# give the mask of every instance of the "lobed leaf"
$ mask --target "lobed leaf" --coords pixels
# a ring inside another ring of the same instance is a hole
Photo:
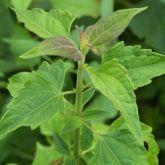
[[[52,118],[54,114],[58,111],[64,111],[65,109],[65,105],[63,96],[61,91],[64,81],[66,69],[65,64],[61,61],[57,61],[59,62],[54,63],[51,65],[45,62],[42,64],[38,71],[31,73],[31,76],[29,80],[25,82],[25,84],[23,88],[18,91],[18,92],[8,105],[7,110],[0,120],[0,138],[2,138],[9,133],[22,126],[29,126],[33,129],[40,125],[43,122],[47,120]]]
[[[81,53],[75,45],[69,38],[62,36],[58,37],[55,37],[49,38],[40,43],[39,45],[35,47],[31,50],[22,55],[21,58],[31,58],[41,56],[48,55],[59,56],[72,59],[76,61],[78,61],[82,59],[82,55]]]
[[[19,21],[23,23],[24,23],[26,28],[34,33],[40,37],[45,39],[50,37],[57,36],[69,36],[71,25],[72,24],[74,20],[74,16],[70,15],[68,12],[64,12],[59,10],[52,10],[49,12],[45,12],[44,10],[35,8],[37,9],[28,10],[16,9],[14,9],[14,10],[16,14]]]
[[[97,23],[93,25],[88,27],[85,32],[86,37],[88,42],[88,46],[97,54],[103,53],[110,49],[113,43],[117,38],[125,29],[135,15],[141,12],[146,9],[146,7],[144,8],[137,8],[120,10],[116,12],[115,12],[110,16],[104,17],[100,19]]]
[[[98,139],[94,150],[94,157],[89,161],[89,165],[94,165],[92,164],[99,165],[126,165],[136,165],[137,163],[141,165],[149,165],[147,161],[147,154],[143,145],[139,145],[139,144],[133,135],[127,128],[128,127],[122,127],[123,122],[124,121],[120,118],[113,123],[107,132],[108,133],[102,134],[97,134]]]
[[[96,71],[91,67],[88,67],[87,70],[93,83],[96,88],[97,89],[111,101],[112,101],[114,108],[120,111],[125,119],[127,123],[127,125],[130,130],[135,136],[139,141],[141,144],[142,142],[142,136],[140,127],[139,123],[138,108],[137,110],[136,99],[133,90],[133,86],[127,74],[127,72],[123,66],[119,64],[118,60],[112,60],[104,64]]]
[[[128,74],[132,81],[134,85],[134,89],[136,89],[139,87],[146,85],[150,83],[152,78],[165,74],[165,56],[151,51],[152,50],[146,49],[141,49],[141,46],[135,45],[137,46],[125,46],[123,42],[119,42],[121,43],[116,44],[110,51],[103,56],[103,63],[105,63],[110,60],[115,59],[117,58],[122,65],[128,70]]]

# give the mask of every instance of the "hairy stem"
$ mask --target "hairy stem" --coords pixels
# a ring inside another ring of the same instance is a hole
[[[83,83],[83,63],[78,63],[77,79],[76,90],[76,96],[75,107],[75,111],[77,114],[81,114],[82,110],[82,99]],[[80,151],[80,128],[79,128],[75,130],[74,139],[74,154],[77,160],[78,164],[79,165],[80,157],[79,153]]]

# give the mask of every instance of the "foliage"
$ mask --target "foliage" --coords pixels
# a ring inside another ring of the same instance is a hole
[[[61,0],[50,0],[48,4],[53,5],[45,10],[40,8],[36,8],[36,4],[35,0],[12,0],[7,2],[1,1],[0,7],[7,19],[7,28],[0,27],[0,48],[1,52],[0,57],[0,92],[1,115],[0,122],[0,152],[3,153],[0,159],[0,164],[28,164],[37,165],[41,164],[87,165],[102,164],[107,165],[111,164],[118,165],[150,164],[155,165],[159,163],[158,158],[159,148],[164,151],[164,144],[162,140],[157,143],[152,132],[152,128],[144,123],[148,123],[154,130],[158,129],[158,125],[164,122],[159,112],[155,113],[161,120],[154,122],[146,117],[150,112],[148,106],[140,107],[139,100],[152,99],[157,94],[152,85],[157,84],[155,85],[161,94],[159,98],[160,104],[157,108],[165,107],[164,102],[165,95],[163,85],[155,79],[153,84],[151,82],[154,77],[160,76],[165,73],[165,56],[161,54],[137,45],[133,46],[128,46],[123,42],[118,42],[121,35],[130,24],[130,28],[139,38],[145,38],[143,45],[147,44],[151,46],[156,50],[163,53],[163,47],[159,47],[152,41],[157,37],[148,35],[149,31],[146,23],[143,27],[147,30],[140,30],[136,27],[140,20],[144,23],[150,12],[151,16],[150,5],[156,10],[160,8],[164,8],[163,1],[159,2],[157,7],[153,7],[155,2],[143,0],[139,3],[144,4],[140,9],[138,3],[136,8],[123,9],[113,12],[114,3],[121,5],[129,5],[129,0],[122,3],[121,1],[111,2],[104,0],[100,1],[94,0],[85,1]],[[82,25],[74,27],[75,24],[80,24],[84,16],[89,16],[91,20]],[[157,39],[158,43],[163,43],[159,36]],[[145,95],[141,94],[142,91],[148,90]],[[13,17],[17,19],[21,24],[16,23]],[[40,6],[45,1],[39,1]],[[149,3],[149,10],[145,6]],[[130,23],[135,16],[135,20],[131,24]],[[138,88],[150,84],[145,88]],[[139,118],[139,111],[143,113]],[[89,58],[96,62],[92,63]],[[12,25],[13,29],[8,28]],[[101,18],[97,20],[100,14]],[[93,22],[93,25],[87,26]],[[161,77],[163,82],[165,78]],[[136,99],[135,91],[138,97]],[[140,122],[140,119],[145,122]]]

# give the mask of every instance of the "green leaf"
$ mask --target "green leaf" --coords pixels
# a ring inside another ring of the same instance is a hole
[[[53,139],[55,144],[56,150],[60,153],[64,155],[69,155],[70,154],[69,147],[64,140],[59,134],[55,133],[54,132]]]
[[[156,165],[160,164],[158,162],[158,157],[159,149],[158,144],[157,144],[155,139],[154,138],[154,137],[151,132],[152,132],[152,128],[145,124],[141,124],[142,131],[144,139],[144,140],[148,145],[147,155],[149,164],[152,165]]]
[[[33,129],[40,125],[43,122],[47,120],[52,118],[55,113],[60,110],[60,111],[64,111],[65,109],[65,105],[63,96],[61,91],[63,86],[65,75],[66,70],[65,65],[61,60],[57,62],[50,65],[46,62],[44,62],[41,66],[38,71],[31,73],[32,75],[31,79],[25,83],[24,88],[21,89],[16,96],[12,99],[10,103],[8,104],[6,113],[2,116],[0,123],[0,138],[3,138],[5,135],[21,126],[29,126]]]
[[[121,42],[116,45],[107,53],[103,56],[103,62],[106,62],[113,59],[118,58],[120,63],[124,66],[125,66],[128,71],[128,74],[132,81],[134,85],[134,89],[146,85],[150,83],[152,78],[158,76],[159,76],[165,73],[165,56],[151,51],[152,50],[146,49],[141,49],[141,46],[125,46],[123,42]]]
[[[125,119],[127,123],[127,125],[130,130],[141,143],[142,143],[142,136],[139,123],[138,108],[137,110],[136,100],[135,96],[133,92],[133,86],[127,75],[127,72],[123,66],[119,64],[117,60],[113,60],[104,64],[96,71],[91,67],[88,67],[87,70],[93,83],[96,88],[97,89],[110,100],[112,101],[114,108],[115,108],[121,112]]]
[[[101,122],[99,121],[104,122],[105,120],[106,119],[110,119],[116,116],[117,115],[117,111],[113,106],[112,102],[106,97],[102,95],[99,95],[95,97],[89,105],[88,105],[83,113],[83,116],[85,120],[90,120],[92,122]]]
[[[47,147],[42,145],[38,143],[37,144],[37,148],[34,160],[33,159],[32,165],[43,165],[54,164],[52,163],[58,160],[61,160],[62,162],[62,156],[56,151],[55,150],[53,147]]]
[[[15,12],[19,21],[25,24],[25,27],[40,37],[45,39],[50,37],[57,36],[69,36],[71,25],[74,19],[75,18],[68,13],[69,12],[65,12],[58,10],[52,10],[49,12],[45,12],[45,11],[41,9],[23,10],[18,9],[14,9]]]
[[[81,151],[83,151],[89,149],[91,147],[93,140],[93,133],[87,126],[86,128],[83,124],[81,131],[80,141],[81,143],[80,142]],[[87,122],[86,122],[86,126],[87,124],[90,128],[91,124]]]
[[[98,139],[94,150],[94,157],[90,160],[88,164],[91,165],[95,164],[96,165],[134,165],[138,163],[138,164],[143,165],[148,165],[147,160],[146,152],[144,146],[139,144],[133,135],[127,128],[128,127],[122,128],[121,125],[123,124],[123,120],[119,119],[115,121],[107,132],[106,134],[97,134]]]
[[[76,46],[69,38],[60,36],[61,37],[52,37],[45,40],[31,50],[22,55],[21,58],[31,58],[41,56],[48,55],[59,56],[67,58],[70,58],[76,61],[78,61],[82,59],[82,55],[81,53]]]
[[[90,16],[97,17],[99,14],[99,5],[100,5],[99,1],[95,0],[90,0],[86,1],[82,0],[74,1],[76,0],[51,0],[52,3],[55,9],[59,9],[64,11],[68,11],[72,13],[78,17],[85,16]]]
[[[130,27],[132,31],[137,37],[145,42],[145,45],[147,45],[155,50],[160,52],[161,53],[165,53],[165,45],[164,47],[165,39],[165,34],[164,21],[165,9],[165,5],[161,3],[165,0],[156,0],[158,1],[152,0],[140,0],[142,1],[137,1],[136,6],[136,7],[143,6],[147,5],[148,6],[148,10],[147,10],[143,13],[135,18],[130,25]],[[153,19],[150,19],[151,18]]]
[[[10,94],[14,97],[18,95],[20,89],[21,90],[23,87],[24,89],[25,82],[29,80],[31,76],[32,75],[28,72],[21,72],[17,74],[16,74],[10,78],[9,79],[9,83],[7,87],[7,88],[10,92]]]
[[[135,15],[141,12],[147,8],[134,8],[132,9],[126,9],[115,12],[110,16],[102,18],[95,24],[91,26],[88,27],[85,32],[86,38],[89,48],[90,48],[97,54],[103,53],[110,49],[113,43],[117,38],[125,29]]]
[[[82,103],[83,101],[83,106],[85,106],[85,105],[93,96],[95,92],[95,88],[91,87],[92,88],[89,88],[83,92]]]
[[[70,118],[66,123],[63,129],[62,130],[62,134],[65,134],[73,131],[77,129],[82,125],[82,121],[80,117],[78,116],[74,116]]]
[[[16,9],[27,9],[30,5],[32,1],[33,0],[11,0],[11,2],[12,6]]]
[[[64,165],[77,165],[77,162],[75,158],[69,158],[65,160]]]

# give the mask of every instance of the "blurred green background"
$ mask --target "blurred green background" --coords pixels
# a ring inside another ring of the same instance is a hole
[[[55,9],[69,10],[69,11],[74,13],[77,17],[72,28],[71,36],[76,42],[77,36],[74,25],[77,25],[83,28],[91,24],[95,23],[98,19],[100,17],[111,15],[114,10],[144,6],[150,7],[140,15],[136,16],[124,33],[118,39],[123,41],[128,45],[140,44],[144,48],[148,48],[165,55],[165,0],[90,0],[29,0],[29,9],[34,8],[42,8],[46,10]],[[19,60],[19,55],[30,49],[37,44],[41,40],[36,36],[29,32],[24,28],[23,24],[19,24],[15,15],[11,8],[10,9],[12,1],[0,0],[0,116],[4,113],[7,104],[10,98],[10,94],[6,88],[8,82],[8,78],[20,71],[29,71],[35,69],[40,64],[43,59],[23,60]],[[159,161],[161,165],[165,165],[165,76],[163,76],[153,79],[152,84],[139,89],[136,92],[139,111],[141,121],[149,125],[153,128],[153,132],[160,148]],[[14,162],[23,165],[30,164],[34,158],[36,142],[46,143],[44,136],[40,134],[39,128],[33,131],[28,128],[20,128],[8,136],[3,140],[0,141],[0,164],[5,164],[9,162]],[[88,57],[88,62],[95,61],[99,61],[100,58],[90,54]],[[69,78],[68,88],[74,84],[74,79]],[[24,8],[24,6],[20,6],[20,8]]]

